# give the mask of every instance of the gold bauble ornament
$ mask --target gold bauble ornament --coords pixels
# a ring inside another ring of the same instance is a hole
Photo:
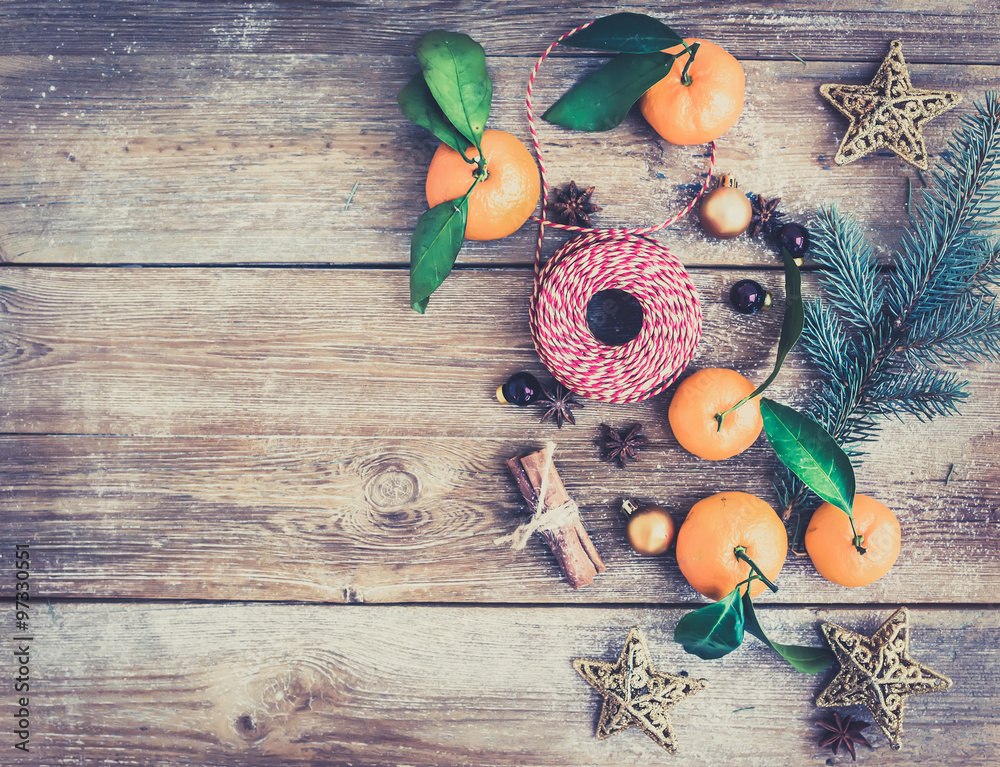
[[[738,189],[736,181],[727,175],[723,175],[717,188],[706,194],[703,198],[699,211],[699,217],[702,227],[707,234],[718,239],[729,239],[737,237],[747,230],[752,218],[752,206],[746,195]]]
[[[628,541],[632,549],[637,553],[644,556],[655,556],[666,552],[676,535],[676,524],[670,514],[662,507],[654,504],[640,505],[637,501],[630,499],[623,502],[622,507],[623,511],[629,518],[626,531]]]

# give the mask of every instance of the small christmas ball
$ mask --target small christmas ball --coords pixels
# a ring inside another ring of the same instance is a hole
[[[630,499],[623,502],[623,510],[629,517],[626,533],[630,545],[639,555],[652,556],[663,554],[674,540],[676,529],[675,522],[669,513],[663,508],[657,505],[641,505],[634,500]]]
[[[513,375],[497,389],[496,396],[499,402],[523,407],[531,404],[538,400],[543,394],[543,388],[537,379],[532,374],[525,372],[518,372]]]
[[[737,188],[737,183],[728,176],[723,175],[718,187],[705,195],[699,209],[699,217],[702,227],[707,234],[718,239],[730,239],[738,236],[747,230],[752,218],[752,206],[746,195]]]
[[[778,246],[786,249],[799,266],[801,264],[801,260],[810,247],[810,240],[808,232],[806,228],[796,223],[790,223],[783,226],[778,230],[777,234]]]
[[[744,279],[735,283],[730,290],[730,303],[736,311],[746,314],[753,314],[762,309],[770,308],[772,301],[771,294],[755,281],[750,279]]]

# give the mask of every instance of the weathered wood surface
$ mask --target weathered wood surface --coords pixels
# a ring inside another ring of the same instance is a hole
[[[0,298],[5,341],[0,388],[7,432],[2,473],[17,534],[30,540],[46,561],[39,574],[49,593],[67,596],[292,599],[333,601],[672,602],[694,599],[672,560],[645,560],[629,555],[616,506],[630,494],[666,502],[681,520],[694,501],[721,490],[744,489],[778,503],[770,485],[773,456],[765,441],[725,464],[707,463],[679,449],[665,421],[669,394],[627,407],[587,401],[574,428],[539,424],[534,409],[504,408],[491,398],[497,383],[520,367],[542,372],[534,357],[524,315],[531,279],[526,270],[454,273],[423,318],[407,305],[405,272],[368,270],[50,269],[6,268]],[[995,602],[1000,579],[997,488],[1000,452],[995,432],[1000,396],[995,367],[971,367],[972,395],[963,416],[922,426],[889,424],[860,471],[860,487],[900,512],[906,533],[905,555],[889,577],[866,589],[845,591],[818,578],[807,561],[790,561],[779,599],[792,602],[832,601]],[[520,450],[538,447],[548,438],[559,441],[558,466],[586,518],[611,571],[577,594],[562,586],[554,560],[541,544],[517,555],[490,543],[516,526],[523,506],[502,461]],[[705,338],[693,366],[734,366],[759,381],[771,368],[781,309],[774,273],[755,275],[776,289],[777,310],[752,317],[737,315],[724,302],[732,273],[697,270],[695,276],[705,302]],[[653,444],[628,472],[599,461],[595,439],[599,422],[621,426],[643,422]],[[793,356],[772,391],[780,400],[800,402],[809,381],[804,361]]]
[[[567,3],[541,4],[530,0],[496,3],[465,3],[452,0],[404,0],[393,4],[391,12],[379,3],[274,0],[265,2],[163,0],[156,3],[84,0],[69,4],[55,1],[4,0],[5,22],[0,34],[4,49],[18,53],[99,54],[229,52],[248,54],[274,53],[409,54],[416,40],[428,29],[447,28],[464,31],[483,43],[489,53],[536,56],[554,38],[588,20],[622,10],[622,6],[604,2],[581,6]],[[629,10],[655,15],[688,36],[712,38],[741,58],[792,60],[791,52],[808,59],[840,61],[868,60],[868,51],[893,37],[912,35],[912,61],[995,63],[1000,35],[1000,12],[994,0],[919,0],[902,5],[883,2],[874,7],[863,0],[797,0],[776,5],[766,0],[739,3],[688,1],[628,6]]]
[[[530,270],[463,270],[449,276],[422,317],[409,308],[406,270],[218,269],[83,269],[7,267],[0,274],[0,327],[3,331],[0,390],[6,432],[136,435],[288,435],[531,438],[574,431],[540,426],[520,408],[500,408],[493,397],[497,385],[518,369],[528,369],[545,378],[528,331],[527,312],[532,280]],[[772,370],[782,311],[782,274],[749,270],[693,270],[703,307],[703,337],[691,367],[730,367],[760,381]],[[1000,414],[1000,372],[995,365],[969,365],[971,419],[949,430],[959,449],[977,435],[990,434]],[[666,396],[630,406],[588,402],[581,417],[584,424],[636,420],[650,424],[657,439],[665,435]],[[741,277],[755,277],[774,292],[776,309],[751,316],[739,315],[728,306],[728,288]],[[804,394],[811,368],[794,353],[772,390],[776,397],[798,402]],[[806,276],[804,292],[819,295],[814,278]]]
[[[4,756],[7,765],[177,765],[222,766],[390,764],[593,765],[709,765],[732,764],[775,767],[850,763],[817,746],[821,731],[814,722],[830,714],[814,707],[814,698],[834,674],[833,668],[815,677],[793,672],[754,638],[723,661],[703,661],[684,653],[671,637],[683,610],[294,606],[55,605],[35,617],[34,664],[43,685],[33,699],[32,759]],[[919,608],[911,612],[911,656],[954,679],[951,690],[907,699],[902,752],[892,752],[881,732],[867,731],[875,750],[859,749],[859,762],[870,765],[930,764],[969,767],[996,764],[993,751],[1000,737],[997,633],[1000,613]],[[572,669],[573,657],[616,659],[632,625],[642,626],[657,668],[707,679],[707,688],[671,709],[679,752],[671,758],[635,728],[600,742],[593,737],[601,700]],[[828,620],[864,633],[873,632],[893,607],[857,609],[760,609],[760,620],[774,636],[789,642],[820,645],[819,621]]]
[[[499,243],[469,243],[424,318],[407,308],[408,234],[423,209],[423,176],[436,142],[400,116],[394,95],[416,69],[412,45],[432,27],[465,31],[483,43],[496,87],[492,125],[527,137],[522,94],[536,56],[569,26],[622,8],[605,4],[581,9],[516,1],[478,5],[450,2],[72,2],[5,0],[0,6],[0,564],[6,583],[12,545],[30,542],[32,555],[33,753],[21,761],[5,741],[0,764],[28,765],[580,764],[843,764],[817,745],[815,696],[828,678],[795,674],[754,640],[723,661],[701,662],[670,641],[678,618],[698,600],[672,559],[633,556],[617,508],[626,495],[661,501],[681,520],[693,501],[720,490],[743,489],[773,502],[771,452],[763,441],[735,460],[711,465],[681,451],[666,426],[667,396],[629,407],[587,402],[577,427],[540,426],[535,414],[492,403],[494,387],[515,369],[542,373],[526,330],[534,236],[531,226]],[[859,758],[871,764],[996,765],[1000,615],[1000,383],[996,366],[970,366],[971,396],[962,416],[925,425],[890,423],[858,471],[859,488],[894,507],[903,527],[903,554],[889,576],[865,589],[845,590],[820,579],[807,559],[789,557],[775,594],[760,598],[761,621],[777,640],[818,645],[817,618],[871,631],[899,603],[913,606],[912,654],[957,682],[947,693],[910,699],[903,753],[891,752],[881,734]],[[846,124],[816,93],[821,82],[868,82],[891,39],[902,39],[915,87],[959,90],[967,101],[925,128],[935,157],[974,99],[1000,82],[1000,8],[994,0],[931,0],[906,6],[860,2],[708,3],[690,1],[645,8],[686,34],[711,38],[735,54],[747,70],[747,106],[739,123],[719,144],[719,171],[736,173],[744,189],[779,196],[796,219],[832,201],[863,219],[885,261],[906,221],[908,185],[922,186],[914,170],[886,152],[843,168],[830,164]],[[611,134],[586,135],[540,126],[552,183],[596,183],[603,224],[654,224],[688,200],[705,163],[704,148],[667,147],[634,115]],[[693,367],[728,366],[760,381],[770,369],[781,313],[738,317],[723,302],[732,281],[751,275],[781,295],[776,256],[758,243],[707,241],[691,219],[661,237],[691,268],[705,307],[705,336]],[[644,627],[657,665],[708,678],[710,688],[674,710],[681,754],[669,759],[638,731],[594,741],[599,701],[569,665],[573,656],[616,658],[629,626]],[[556,464],[610,570],[578,593],[567,586],[541,540],[518,553],[491,544],[523,521],[524,505],[502,461],[557,439]],[[597,424],[645,423],[652,445],[628,472],[598,460]],[[545,64],[536,90],[542,106],[601,63],[592,53],[564,51]],[[794,355],[771,392],[779,400],[801,403],[813,375]]]
[[[7,545],[30,542],[36,567],[33,577],[41,591],[49,596],[181,599],[240,599],[348,602],[688,603],[701,600],[680,575],[673,553],[651,559],[633,555],[625,540],[620,500],[633,496],[666,504],[680,523],[695,501],[717,492],[742,489],[777,504],[770,482],[773,458],[764,443],[722,467],[684,455],[658,428],[642,462],[626,472],[598,460],[592,424],[560,439],[555,462],[609,571],[578,592],[566,584],[548,547],[538,537],[519,553],[492,543],[525,520],[526,509],[502,462],[513,450],[538,447],[551,432],[529,439],[215,438],[4,437],[0,442]],[[863,589],[844,589],[819,578],[808,558],[789,557],[779,580],[780,592],[763,596],[762,603],[996,603],[1000,587],[1000,499],[995,479],[1000,458],[995,437],[981,436],[959,447],[947,428],[902,429],[880,443],[859,473],[860,488],[893,507],[900,518],[904,540],[900,560],[886,577]]]
[[[19,263],[182,264],[238,263],[407,264],[410,232],[426,206],[423,177],[438,141],[402,118],[394,97],[417,68],[415,57],[228,55],[83,57],[0,57],[0,86],[5,120],[0,121],[0,204],[6,225],[0,232],[0,260]],[[738,125],[719,141],[719,171],[735,174],[744,189],[782,198],[785,211],[804,220],[821,204],[837,203],[867,223],[878,245],[891,249],[907,219],[908,183],[917,192],[923,185],[915,170],[884,150],[872,161],[840,167],[831,162],[847,124],[817,93],[820,82],[868,82],[884,52],[882,45],[865,64],[747,61],[747,104]],[[594,222],[606,226],[645,226],[662,222],[688,202],[707,170],[706,147],[676,147],[662,142],[636,114],[612,132],[587,135],[540,123],[550,182],[562,186],[572,179],[599,187],[595,197],[604,208]],[[967,102],[926,125],[929,150],[936,157],[972,102],[1000,80],[1000,66],[914,66],[917,85],[960,91]],[[707,239],[690,216],[660,237],[686,264],[775,265],[775,254],[760,242],[723,242]],[[531,59],[496,56],[489,63],[496,84],[491,124],[528,140],[523,100]],[[467,264],[531,263],[536,229],[530,224],[504,241],[466,244],[458,260]],[[598,61],[554,60],[542,70],[535,93],[540,112]]]

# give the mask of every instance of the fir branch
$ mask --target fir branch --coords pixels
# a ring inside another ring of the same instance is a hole
[[[995,298],[986,299],[970,292],[960,294],[950,305],[936,307],[932,312],[922,312],[910,329],[904,342],[899,348],[912,362],[926,365],[945,364],[957,365],[966,362],[977,362],[1000,359],[1000,317]]]
[[[817,300],[804,304],[804,328],[799,340],[799,349],[804,351],[812,363],[829,378],[839,378],[846,363],[845,354],[847,343],[847,335],[844,325],[837,314]]]
[[[958,403],[968,397],[967,382],[959,380],[955,373],[933,370],[907,371],[895,377],[889,377],[869,390],[864,397],[861,408],[867,413],[886,416],[895,416],[901,420],[904,413],[915,416],[921,421],[930,420],[934,417],[959,414]]]
[[[800,347],[822,374],[805,409],[853,456],[861,455],[860,446],[876,437],[885,418],[911,416],[921,421],[955,414],[968,395],[966,381],[939,366],[1000,359],[1000,303],[994,290],[1000,281],[1000,137],[1000,94],[990,91],[971,115],[964,116],[927,189],[923,190],[896,252],[895,269],[883,277],[861,225],[832,206],[819,211],[813,226],[814,258],[822,268],[820,279],[827,301],[808,304]],[[789,535],[796,549],[815,498],[805,486],[782,466],[776,470],[775,486],[785,510],[784,519],[796,518]]]
[[[888,307],[898,326],[905,327],[916,308],[929,312],[954,293],[952,269],[965,270],[969,263],[963,258],[976,239],[984,239],[984,231],[1000,225],[1000,132],[1000,93],[987,91],[985,102],[976,104],[974,115],[964,117],[932,177],[932,185],[923,191],[923,197],[915,214],[911,215],[911,227],[902,235],[896,272],[887,289]]]
[[[860,226],[850,218],[841,217],[835,205],[818,212],[819,225],[810,254],[815,262],[826,270],[819,276],[827,298],[840,313],[845,323],[860,330],[875,328],[883,303],[882,289],[879,280],[879,266],[872,249]]]

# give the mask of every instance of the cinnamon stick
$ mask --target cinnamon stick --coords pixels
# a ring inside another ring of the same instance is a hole
[[[604,564],[581,521],[577,519],[574,523],[552,530],[540,531],[553,553],[564,576],[575,589],[592,583],[596,574],[607,571]],[[536,510],[546,464],[545,450],[507,460],[507,465],[532,512]],[[570,498],[551,460],[548,464],[548,475],[544,505],[545,510],[556,508],[566,503]]]

